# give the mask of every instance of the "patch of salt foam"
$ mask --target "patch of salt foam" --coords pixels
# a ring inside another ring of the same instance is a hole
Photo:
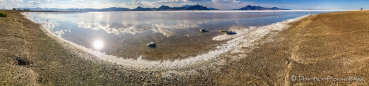
[[[287,25],[287,24],[301,19],[307,16],[302,16],[297,18],[287,20],[282,22],[278,22],[273,24],[261,27],[255,28],[257,27],[251,27],[248,29],[240,29],[234,30],[238,33],[235,35],[222,35],[214,37],[213,40],[218,40],[233,39],[224,44],[220,45],[222,46],[217,46],[217,49],[212,51],[195,56],[184,59],[177,59],[173,61],[167,60],[155,61],[151,61],[140,59],[127,59],[105,54],[98,51],[94,51],[85,47],[81,46],[69,41],[59,37],[51,32],[50,29],[43,27],[47,32],[52,34],[55,37],[63,41],[64,42],[93,55],[102,60],[103,60],[121,65],[130,68],[138,69],[157,70],[161,70],[176,69],[190,67],[196,65],[200,65],[206,63],[210,63],[210,65],[217,64],[216,62],[224,61],[224,59],[222,59],[216,58],[220,55],[226,52],[228,52],[232,50],[238,52],[243,52],[239,50],[242,47],[250,47],[255,45],[257,40],[261,39],[262,38],[270,32],[273,31],[280,31],[284,29]],[[210,62],[210,61],[214,61],[215,62]],[[95,58],[91,58],[89,59],[93,59]]]

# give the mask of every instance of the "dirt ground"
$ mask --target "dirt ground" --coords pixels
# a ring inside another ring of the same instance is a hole
[[[344,12],[326,13],[315,15],[311,15],[297,22],[291,23],[292,26],[280,32],[273,32],[278,34],[274,36],[268,34],[274,41],[258,45],[258,48],[254,49],[241,59],[236,61],[231,60],[227,60],[227,65],[218,66],[214,68],[203,69],[199,68],[192,69],[170,70],[173,71],[182,71],[193,70],[197,73],[192,75],[168,73],[168,70],[164,71],[143,71],[126,69],[122,66],[108,63],[103,61],[80,58],[76,53],[66,49],[55,40],[43,32],[38,24],[33,23],[21,15],[19,11],[3,11],[9,14],[7,18],[0,17],[0,85],[243,85],[274,85],[278,86],[283,85],[287,86],[290,85],[368,85],[369,73],[368,57],[369,47],[369,11],[360,11]],[[236,54],[225,53],[222,57],[231,56]]]

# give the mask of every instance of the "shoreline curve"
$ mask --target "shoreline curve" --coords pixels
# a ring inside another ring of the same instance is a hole
[[[193,67],[193,66],[205,64],[210,65],[214,64],[223,65],[224,58],[220,58],[219,56],[227,52],[238,53],[243,52],[237,48],[248,47],[252,47],[258,44],[257,41],[261,39],[271,31],[281,31],[289,26],[288,24],[292,22],[298,21],[308,16],[301,16],[296,18],[290,19],[264,26],[258,27],[242,28],[236,29],[237,35],[220,35],[213,38],[213,40],[220,40],[231,39],[224,44],[218,45],[216,50],[207,51],[206,53],[200,54],[196,56],[190,57],[183,59],[176,59],[173,61],[167,60],[151,61],[145,60],[140,57],[137,59],[131,59],[120,58],[116,56],[110,55],[105,54],[98,51],[94,51],[85,47],[79,45],[59,37],[55,34],[51,33],[50,29],[43,28],[43,24],[39,27],[49,36],[55,40],[60,44],[69,50],[70,50],[80,57],[85,58],[91,60],[96,60],[105,61],[124,66],[131,69],[148,70],[168,70],[186,68]],[[244,54],[235,59],[243,58]],[[230,58],[229,56],[225,58]]]

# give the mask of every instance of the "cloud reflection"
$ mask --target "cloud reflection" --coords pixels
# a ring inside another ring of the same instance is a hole
[[[77,23],[79,28],[84,28],[94,30],[103,30],[110,34],[110,33],[114,34],[118,34],[117,35],[121,33],[130,33],[132,34],[141,33],[151,29],[150,26],[144,26],[128,24],[124,24],[120,25],[120,28],[116,28],[116,26],[111,26],[111,24],[108,24],[104,25],[100,23],[83,22],[79,22]]]
[[[175,24],[158,23],[150,24],[131,23],[128,23],[124,22],[120,24],[109,24],[96,23],[80,21],[81,22],[77,22],[78,27],[81,28],[85,28],[93,30],[103,30],[107,32],[108,33],[115,34],[117,35],[121,33],[128,33],[133,34],[142,33],[148,31],[152,31],[156,33],[161,33],[166,36],[169,37],[175,35],[175,30],[182,29],[194,28],[199,27],[199,25],[194,23],[192,24],[187,24],[183,22]]]
[[[60,31],[55,31],[55,34],[59,37],[63,37],[61,36],[65,34],[63,30],[58,30]]]
[[[175,35],[174,30],[182,29],[191,28],[200,27],[196,24],[179,24],[173,25],[157,24],[153,24],[152,27],[153,25],[153,29],[151,29],[155,32],[161,33],[166,36],[169,37]]]
[[[51,29],[55,28],[60,25],[57,23],[63,24],[63,27],[70,27],[65,28],[63,32],[59,31],[52,31],[60,36],[64,34],[62,33],[70,32],[70,28],[75,26],[79,28],[83,28],[93,30],[102,30],[110,34],[114,34],[118,35],[123,33],[134,34],[143,33],[149,31],[155,33],[160,33],[168,37],[176,35],[176,31],[182,29],[188,29],[197,28],[201,25],[206,24],[217,22],[226,21],[221,19],[209,17],[209,18],[200,19],[196,17],[190,17],[185,14],[181,15],[174,12],[173,14],[178,16],[174,16],[171,14],[159,13],[155,13],[154,15],[150,15],[142,14],[146,12],[132,12],[128,13],[124,13],[125,16],[111,14],[101,13],[77,13],[71,14],[55,13],[51,15],[44,13],[38,13],[37,15],[33,15],[32,20],[34,20],[43,23],[44,27]],[[74,23],[72,26],[68,26],[59,21]],[[48,19],[50,21],[56,21],[54,22],[44,22]],[[141,15],[143,17],[138,17],[137,15]],[[63,29],[59,28],[55,30]],[[156,16],[158,17],[151,17]],[[199,15],[201,14],[196,14]]]

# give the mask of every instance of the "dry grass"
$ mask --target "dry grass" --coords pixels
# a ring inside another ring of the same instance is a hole
[[[7,13],[0,11],[0,17],[7,17]]]

